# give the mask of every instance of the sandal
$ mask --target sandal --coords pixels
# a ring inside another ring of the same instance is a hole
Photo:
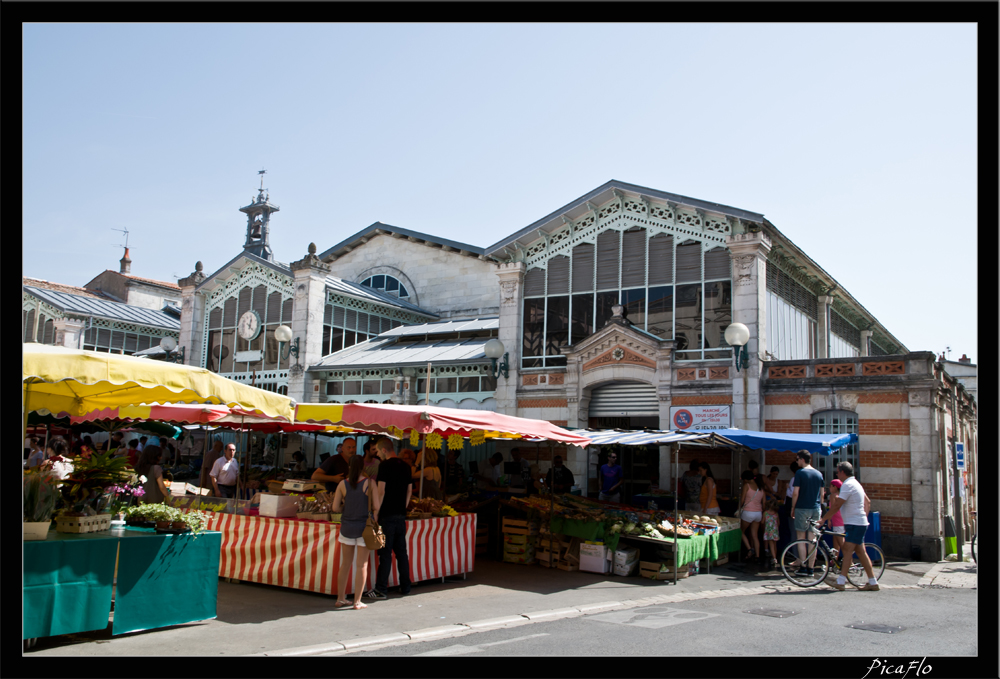
[[[337,600],[334,605],[335,605],[335,608],[341,608],[350,605],[351,602],[348,600]]]
[[[367,608],[367,604],[364,603],[359,601],[360,602],[355,602],[353,605],[354,610],[358,610],[362,609]]]

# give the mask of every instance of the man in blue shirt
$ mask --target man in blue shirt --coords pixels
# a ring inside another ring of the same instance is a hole
[[[621,466],[616,463],[617,457],[617,453],[611,452],[608,456],[607,463],[600,468],[600,472],[601,486],[599,494],[599,500],[620,503],[620,487],[623,481],[623,474]]]
[[[824,484],[823,475],[811,465],[811,453],[803,449],[796,454],[796,459],[799,469],[795,474],[792,504],[790,515],[794,522],[794,527],[799,540],[806,539],[809,527],[809,520],[819,520],[821,511],[820,504],[822,491]],[[813,575],[813,569],[815,557],[815,550],[809,560],[808,564],[802,563],[805,559],[805,545],[798,545],[800,569],[796,574],[803,575]]]

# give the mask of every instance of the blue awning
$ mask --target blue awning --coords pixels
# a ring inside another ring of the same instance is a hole
[[[697,443],[710,444],[714,443],[726,446],[736,446],[735,442],[719,434],[718,430],[710,431],[629,430],[599,430],[582,429],[571,432],[591,439],[591,445],[665,445],[673,443]]]
[[[858,441],[857,433],[833,434],[802,434],[762,432],[729,428],[714,430],[722,436],[750,449],[771,450],[794,452],[804,450],[813,454],[830,455],[837,450]]]

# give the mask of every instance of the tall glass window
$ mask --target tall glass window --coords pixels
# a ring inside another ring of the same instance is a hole
[[[253,287],[247,286],[209,310],[207,335],[208,341],[206,368],[214,372],[229,373],[244,373],[252,371],[283,370],[289,368],[289,360],[280,358],[274,332],[280,324],[291,324],[293,299],[289,298],[283,299],[280,293],[275,291],[268,293],[264,284]],[[239,336],[236,327],[240,317],[249,310],[256,311],[263,324],[259,333],[253,340],[248,341]],[[249,362],[235,362],[236,352],[259,351],[259,359]]]
[[[831,434],[858,433],[858,416],[855,412],[831,410],[812,414],[812,434]],[[843,461],[851,462],[856,475],[860,482],[858,443],[854,443],[841,449],[829,456],[814,455],[812,463],[824,476],[827,485],[834,479],[837,465]]]
[[[663,339],[677,339],[677,360],[724,359],[733,355],[722,336],[732,317],[731,264],[728,250],[721,245],[705,251],[702,241],[687,239],[677,243],[673,235],[657,232],[652,235],[644,228],[633,227],[625,231],[608,229],[598,235],[595,243],[582,243],[573,247],[570,253],[552,256],[544,267],[529,268],[525,275],[522,323],[522,368],[558,367],[566,364],[558,346],[576,343],[603,327],[613,315],[612,306],[622,304],[627,318],[637,328]]]

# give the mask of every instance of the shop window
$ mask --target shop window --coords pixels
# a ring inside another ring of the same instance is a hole
[[[812,434],[833,434],[858,433],[858,417],[856,413],[848,411],[831,410],[812,414]],[[855,474],[860,480],[858,444],[854,443],[841,449],[829,456],[814,455],[812,465],[823,474],[827,485],[834,479],[837,465],[842,461],[850,462],[854,468]]]

